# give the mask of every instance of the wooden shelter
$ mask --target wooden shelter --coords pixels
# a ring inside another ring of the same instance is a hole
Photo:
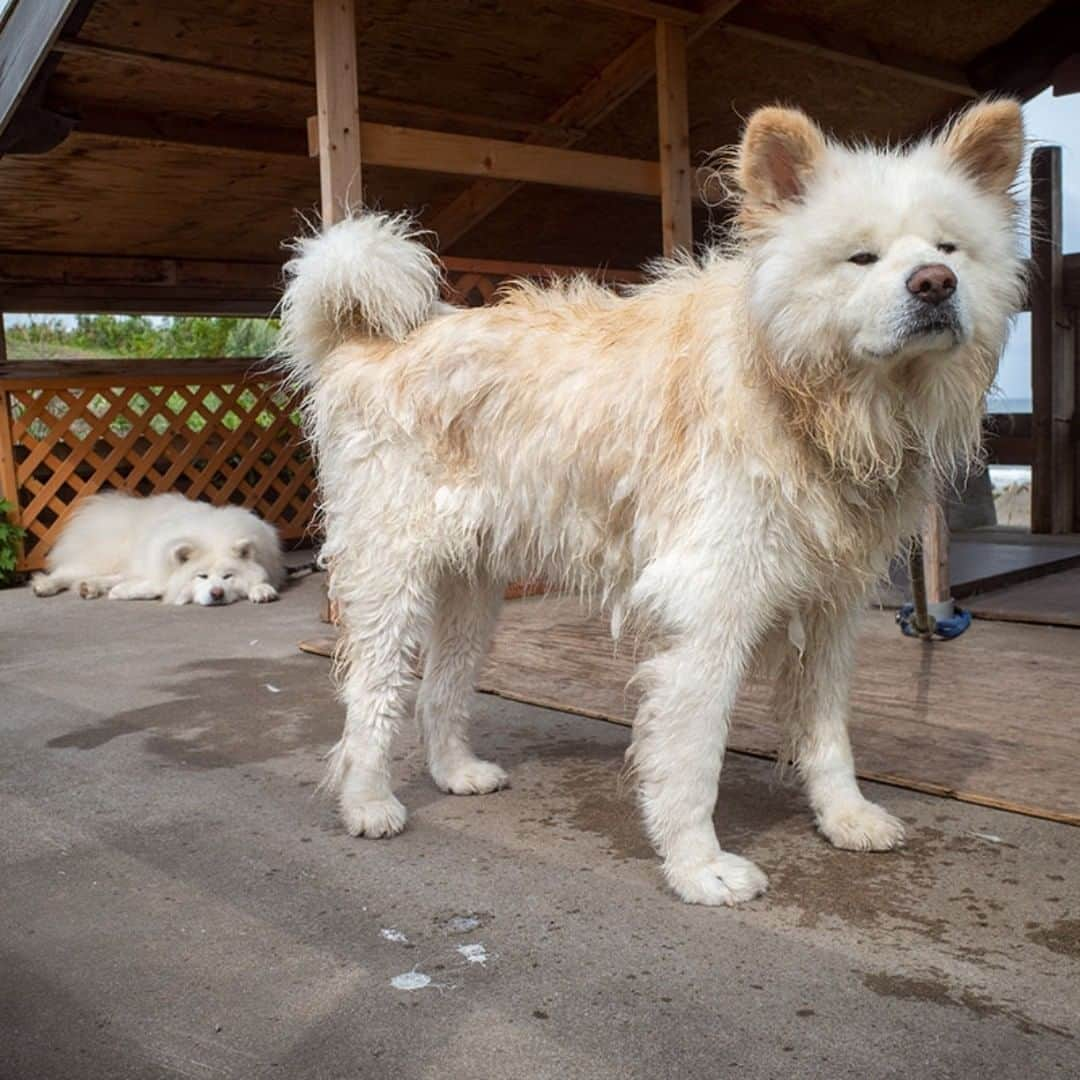
[[[1003,91],[1027,97],[1054,83],[1075,89],[1078,10],[1073,0],[943,0],[931,5],[828,0],[240,0],[0,0],[0,311],[270,314],[278,297],[283,240],[296,232],[300,214],[332,220],[349,201],[414,209],[436,234],[457,300],[482,303],[506,275],[601,266],[609,278],[632,278],[643,260],[705,239],[711,216],[698,191],[697,169],[708,152],[735,139],[742,116],[764,101],[797,102],[838,135],[899,139],[919,134],[982,92]],[[196,363],[2,365],[0,369],[0,484],[28,531],[23,567],[37,566],[69,506],[104,484],[143,492],[179,487],[191,494],[254,505],[294,539],[304,532],[314,499],[311,464],[296,441],[291,403],[246,366],[208,360]],[[1010,460],[1050,461],[1076,484],[1075,380],[1064,330],[1066,301],[1075,305],[1078,276],[1051,253],[1036,348],[1049,366],[1036,379],[1034,426],[1014,419],[1000,442]],[[1076,529],[1077,499],[1047,501],[1046,527]]]

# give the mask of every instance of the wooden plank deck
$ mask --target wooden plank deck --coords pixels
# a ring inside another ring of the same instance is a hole
[[[982,619],[1080,628],[1080,569],[1071,569],[1033,580],[1010,585],[974,596],[967,604],[976,618]]]
[[[889,612],[868,611],[853,694],[852,734],[860,776],[972,802],[1080,825],[1080,788],[1076,764],[1080,757],[1080,632],[1053,627],[981,622],[955,642],[927,644],[901,637]],[[478,683],[481,690],[574,713],[627,723],[636,702],[625,686],[633,668],[633,642],[623,642],[616,651],[602,619],[585,616],[572,598],[549,596],[515,601],[504,608],[490,657]],[[769,687],[748,686],[740,700],[729,746],[736,751],[772,757],[780,739],[771,715]]]

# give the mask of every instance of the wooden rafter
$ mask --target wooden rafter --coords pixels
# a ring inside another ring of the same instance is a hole
[[[659,166],[653,161],[598,154],[508,141],[362,122],[360,126],[365,159],[374,164],[411,170],[496,178],[655,197],[660,194]],[[309,145],[316,126],[309,120]]]
[[[563,146],[573,146],[655,75],[656,55],[655,32],[650,28],[604,67],[602,71],[544,119],[547,123],[570,126],[578,130],[558,142]],[[438,236],[443,249],[449,248],[462,236],[506,201],[521,185],[511,182],[481,181],[472,185],[433,218],[430,224]],[[737,5],[738,0],[713,0],[703,6],[702,12],[686,32],[688,44],[700,37]],[[533,135],[527,141],[551,145],[553,140],[541,135]]]
[[[168,56],[156,53],[74,39],[61,38],[54,46],[54,53],[109,63],[133,65],[162,77],[196,77],[210,80],[245,91],[261,88],[285,94],[307,105],[313,105],[315,98],[315,82]],[[495,131],[538,133],[561,139],[574,133],[564,126],[480,115],[439,106],[368,94],[357,94],[360,108],[376,110],[436,126],[445,122]],[[57,107],[70,103],[54,100]]]
[[[923,57],[877,46],[853,35],[837,33],[793,19],[768,16],[737,0],[704,0],[694,20],[686,21],[682,7],[674,21],[684,27],[688,46],[714,27],[722,27],[729,33],[867,70],[877,71],[969,98],[976,94],[962,69]],[[573,126],[578,131],[561,142],[566,147],[579,141],[656,74],[656,35],[650,28],[578,92],[546,118],[546,123]],[[433,217],[431,225],[446,250],[517,191],[519,184],[482,181],[471,186]],[[534,134],[528,141],[552,142],[543,135]],[[631,4],[605,4],[630,12]]]
[[[4,24],[0,44],[0,134],[4,131],[60,32],[67,18],[75,7],[77,0],[33,0],[27,3],[17,3]]]
[[[699,18],[698,10],[670,3],[656,2],[656,0],[584,0],[587,4],[651,20],[663,20],[673,25],[690,26]]]
[[[890,47],[878,46],[861,38],[823,26],[787,17],[779,17],[757,10],[751,5],[741,4],[722,23],[726,33],[852,67],[892,75],[914,83],[966,97],[976,97],[977,93],[964,71],[959,67]]]
[[[1049,84],[1054,69],[1064,60],[1080,49],[1080,9],[1075,0],[1056,0],[1019,29],[1010,39],[987,50],[968,66],[968,74],[974,86],[981,92],[997,91],[1015,94],[1025,99],[1035,95]]]

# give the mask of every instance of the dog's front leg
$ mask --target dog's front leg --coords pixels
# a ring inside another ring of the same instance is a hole
[[[805,649],[801,659],[792,651],[784,660],[777,688],[777,710],[786,732],[788,758],[794,761],[805,784],[818,827],[834,846],[851,850],[889,850],[903,843],[904,829],[902,822],[865,798],[858,788],[848,733],[849,693],[854,661],[856,633],[863,605],[857,603],[810,612],[803,618]]]
[[[664,875],[674,891],[686,902],[727,906],[751,899],[766,890],[767,878],[751,861],[722,850],[712,822],[731,709],[753,644],[754,630],[735,614],[729,619],[720,618],[730,632],[704,639],[685,640],[642,665],[641,677],[647,689],[635,721],[633,758],[647,830],[664,862]]]

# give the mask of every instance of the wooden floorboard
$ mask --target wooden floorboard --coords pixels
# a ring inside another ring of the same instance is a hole
[[[967,603],[975,618],[1080,628],[1080,569],[1071,569],[1048,576],[984,593],[971,598]]]
[[[889,612],[873,611],[867,613],[853,695],[852,734],[860,775],[959,799],[1080,825],[1080,632],[1056,627],[980,622],[955,642],[927,644],[901,636]],[[634,711],[634,694],[625,688],[634,665],[633,642],[623,642],[616,651],[602,619],[584,616],[574,599],[551,596],[513,601],[504,608],[490,657],[478,683],[481,690],[557,709],[626,723]],[[748,686],[740,700],[730,742],[735,751],[772,756],[780,737],[771,715],[769,687]]]

